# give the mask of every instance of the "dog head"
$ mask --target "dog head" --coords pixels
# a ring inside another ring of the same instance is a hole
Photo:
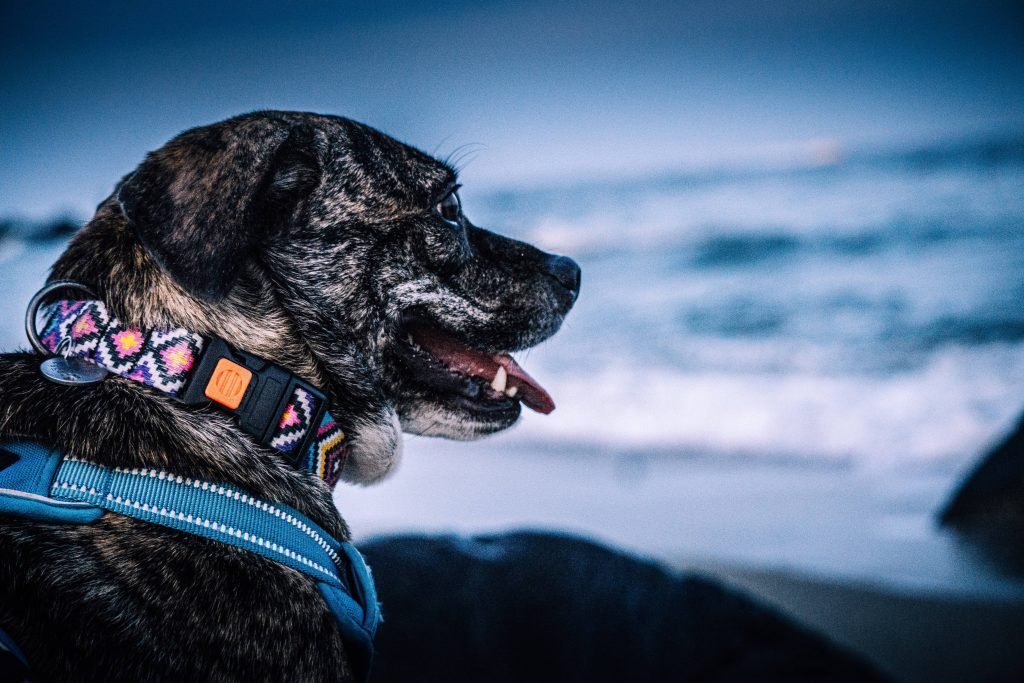
[[[579,294],[580,270],[570,258],[547,254],[531,246],[474,226],[461,210],[456,172],[449,166],[368,127],[343,118],[290,112],[260,112],[185,132],[154,153],[120,183],[115,195],[132,231],[165,275],[203,310],[244,316],[255,335],[279,335],[282,349],[299,343],[310,350],[336,415],[351,440],[349,461],[341,476],[350,481],[373,481],[391,470],[400,448],[399,426],[408,432],[468,440],[509,427],[519,418],[522,404],[547,413],[554,407],[546,392],[515,363],[510,353],[536,345],[556,332]],[[267,331],[268,319],[289,323]]]

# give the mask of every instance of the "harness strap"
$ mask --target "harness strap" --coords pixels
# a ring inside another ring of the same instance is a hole
[[[218,337],[206,337],[182,328],[166,328],[146,331],[123,323],[110,314],[104,302],[97,300],[61,300],[44,306],[45,322],[40,338],[42,345],[51,352],[85,359],[121,376],[154,388],[191,405],[216,405],[238,415],[240,427],[262,444],[278,451],[296,466],[311,472],[332,486],[338,481],[347,451],[345,435],[329,412],[325,395],[291,373],[261,358],[233,349]]]
[[[351,651],[356,672],[365,678],[372,658],[373,639],[381,617],[372,578],[363,558],[351,543],[339,541],[302,514],[283,504],[261,500],[235,487],[183,477],[161,470],[147,468],[127,469],[109,467],[65,455],[34,442],[12,442],[0,446],[5,466],[0,469],[0,513],[28,517],[43,521],[67,523],[91,523],[102,516],[104,510],[217,541],[261,555],[303,573],[315,580]]]
[[[256,499],[231,487],[173,475],[161,470],[143,468],[128,470],[106,467],[72,457],[64,457],[50,489],[50,497],[56,500],[84,502],[110,511],[216,540],[257,553],[336,586],[341,585],[338,569],[340,544],[312,522],[285,506]]]
[[[22,683],[30,683],[30,669],[27,660],[12,637],[0,627],[0,681]]]

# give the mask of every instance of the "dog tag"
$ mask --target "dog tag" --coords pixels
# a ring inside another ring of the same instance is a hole
[[[98,365],[78,357],[69,357],[58,356],[49,358],[42,362],[40,369],[43,375],[49,380],[59,384],[68,385],[86,385],[100,382],[110,374],[108,370]]]

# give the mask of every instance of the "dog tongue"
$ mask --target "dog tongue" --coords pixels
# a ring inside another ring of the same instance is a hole
[[[417,326],[412,332],[415,342],[445,364],[449,369],[463,374],[493,382],[500,368],[504,368],[507,375],[506,390],[516,387],[516,396],[528,407],[543,414],[550,414],[556,408],[553,400],[544,388],[535,380],[508,354],[489,355],[473,349],[453,339],[433,328]]]
[[[508,354],[498,354],[493,357],[494,361],[505,368],[508,377],[507,386],[512,387],[519,387],[518,392],[523,403],[533,410],[543,414],[549,414],[556,408],[552,398],[544,388],[535,380]]]

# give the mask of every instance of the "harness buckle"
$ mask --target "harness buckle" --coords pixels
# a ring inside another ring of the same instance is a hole
[[[326,397],[322,392],[285,369],[257,356],[234,349],[218,337],[207,338],[207,343],[186,386],[177,398],[186,405],[208,405],[212,402],[238,416],[240,427],[264,446],[270,447],[274,435],[297,388],[302,388],[315,399],[315,409],[308,429],[301,442],[291,451],[281,453],[294,465],[299,465],[316,436],[327,407]]]

